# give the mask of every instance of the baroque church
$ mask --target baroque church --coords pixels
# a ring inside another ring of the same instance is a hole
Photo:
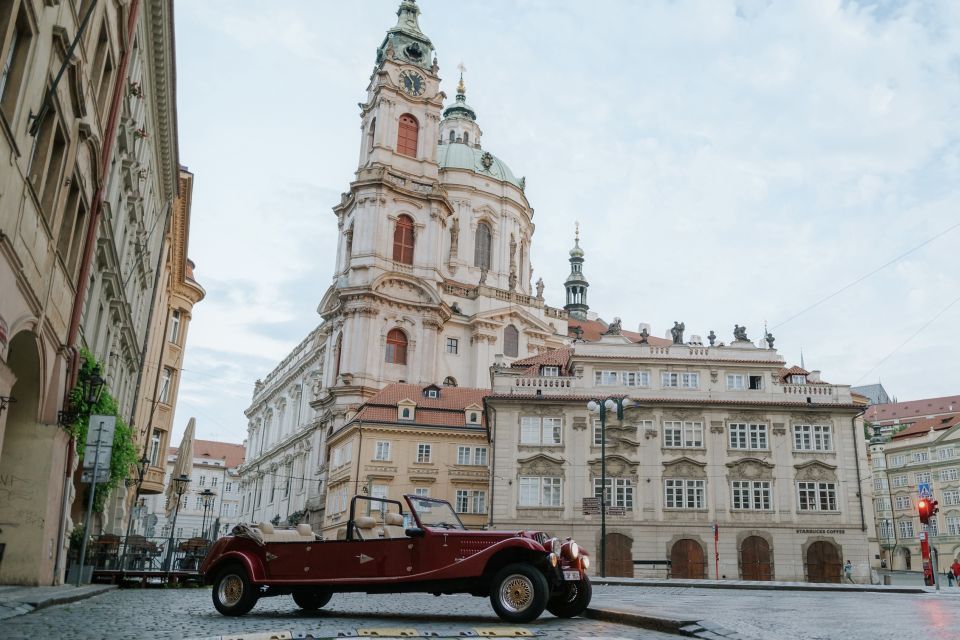
[[[445,106],[435,47],[419,25],[420,10],[414,0],[401,1],[395,26],[389,29],[379,47],[360,115],[362,128],[357,176],[334,209],[340,233],[333,282],[317,308],[323,322],[268,376],[257,382],[248,416],[247,458],[242,470],[244,493],[243,511],[251,521],[266,515],[300,513],[312,523],[322,504],[325,437],[351,417],[360,405],[388,384],[399,382],[487,388],[490,384],[490,367],[559,348],[570,342],[569,329],[599,323],[588,321],[582,249],[573,247],[565,309],[545,305],[542,281],[533,286],[530,259],[535,213],[525,194],[525,181],[484,145],[476,111],[468,104],[462,70],[454,99]],[[286,479],[307,478],[300,496],[290,494]],[[286,493],[287,504],[265,508],[264,500],[274,501],[277,492]],[[603,329],[587,326],[589,334]]]

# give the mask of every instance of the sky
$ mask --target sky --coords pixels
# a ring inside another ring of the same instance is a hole
[[[731,341],[733,324],[745,325],[755,341],[768,326],[787,362],[821,370],[825,381],[854,385],[881,382],[899,400],[960,394],[960,346],[954,334],[960,326],[960,3],[718,0],[655,2],[549,0],[421,1],[420,26],[435,44],[444,88],[452,100],[462,61],[469,102],[477,113],[485,146],[527,180],[526,194],[536,214],[531,260],[551,305],[562,306],[575,222],[580,221],[591,309],[608,321],[620,316],[627,330],[649,322],[655,335],[666,335],[674,321],[684,321],[688,333]],[[243,442],[254,381],[265,376],[321,321],[315,308],[332,280],[337,230],[333,209],[357,168],[361,138],[359,109],[382,37],[395,23],[399,0],[323,1],[206,0],[176,3],[177,95],[181,162],[196,175],[188,250],[208,296],[193,309],[172,441],[176,444],[190,416],[197,417],[197,438]]]

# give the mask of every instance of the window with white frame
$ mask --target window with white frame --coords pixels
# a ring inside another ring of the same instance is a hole
[[[201,475],[199,478],[198,486],[205,486],[206,482],[207,479],[205,475]]]
[[[947,515],[945,519],[948,535],[960,535],[960,515]]]
[[[621,372],[621,381],[624,386],[646,388],[650,386],[650,374],[646,371],[632,371],[628,372]]]
[[[595,386],[616,386],[619,382],[619,372],[614,371],[594,370],[594,380]]]
[[[348,463],[352,460],[352,441],[351,441],[333,449],[331,453],[332,468],[336,468]]]
[[[766,424],[731,423],[729,426],[729,445],[731,449],[764,450],[769,449],[768,438],[768,429]]]
[[[913,462],[929,462],[929,455],[927,451],[918,451],[913,453]]]
[[[370,489],[370,496],[373,498],[388,499],[389,487],[386,485],[372,485]],[[373,512],[378,512],[382,515],[386,511],[387,507],[386,503],[379,503],[368,501],[368,513]]]
[[[594,478],[594,497],[603,499],[608,506],[622,507],[627,511],[632,511],[634,503],[634,488],[631,480],[627,478],[607,478],[606,479],[606,487],[605,496],[603,495],[601,478]]]
[[[664,446],[668,448],[703,448],[703,423],[695,421],[663,421]]]
[[[953,506],[960,505],[960,490],[952,489],[942,491],[942,495],[943,501],[945,506]]]
[[[665,495],[665,507],[672,509],[705,509],[705,480],[679,479],[664,479]]]
[[[893,467],[900,467],[905,465],[906,461],[906,456],[902,454],[898,454],[900,455],[895,455],[891,456],[890,461],[890,465]]]
[[[417,454],[416,463],[430,463],[432,459],[432,445],[422,443],[417,445]]]
[[[164,366],[162,373],[158,397],[158,401],[165,404],[169,403],[170,397],[170,390],[172,383],[173,373],[173,369]]]
[[[331,515],[336,515],[342,513],[347,510],[348,504],[348,500],[347,493],[349,484],[345,483],[333,488],[329,489],[327,500],[327,513]]]
[[[521,424],[520,443],[523,444],[547,446],[553,446],[561,444],[562,423],[561,418],[525,416],[521,418]]]
[[[898,521],[898,529],[900,537],[905,539],[909,539],[914,537],[914,530],[913,521],[908,519],[902,519]]]
[[[391,443],[388,441],[376,441],[375,446],[375,451],[374,460],[379,461],[391,461]]]
[[[154,430],[151,439],[151,446],[149,459],[151,466],[158,466],[159,462],[161,439],[162,435],[160,430]]]
[[[428,498],[430,494],[429,488],[425,487],[418,487],[413,490],[416,496]],[[430,503],[423,503],[417,508],[421,512],[431,512]]]
[[[895,506],[897,510],[905,510],[912,509],[912,499],[908,496],[895,496]]]
[[[736,510],[761,510],[768,511],[772,509],[771,481],[744,481],[732,481],[731,485],[732,501],[732,508]]]
[[[904,474],[892,476],[892,486],[896,488],[899,487],[904,487],[908,486],[908,475]]]
[[[227,482],[225,483],[224,492],[227,493],[231,493],[233,488],[233,482]]]
[[[793,426],[794,436],[794,448],[798,451],[833,451],[832,430],[832,425],[815,425],[803,424]],[[882,459],[882,454],[874,459]]]
[[[176,344],[179,344],[181,325],[181,311],[176,309],[171,312],[169,342]]]
[[[802,511],[837,511],[836,487],[835,483],[822,482],[797,482],[798,496],[798,508]]]
[[[482,514],[486,513],[486,491],[482,490],[457,490],[455,504],[457,513],[474,514]]]
[[[473,464],[478,466],[482,465],[483,466],[487,465],[488,455],[488,451],[487,447],[475,447],[473,457]]]
[[[744,390],[746,387],[746,375],[738,373],[736,374],[727,374],[726,378],[727,390]]]
[[[541,375],[544,377],[559,377],[559,367],[551,365],[544,365],[541,369]]]
[[[874,478],[874,487],[875,491],[887,490],[888,486],[888,482],[886,477],[881,477]]]
[[[939,481],[944,482],[954,481],[958,479],[958,470],[955,466],[950,468],[944,468],[939,470]]]
[[[933,515],[929,518],[928,523],[929,532],[931,536],[938,536],[939,534],[938,518]]]
[[[211,479],[211,486],[215,487],[218,485],[218,481],[219,479],[215,476],[214,475]]]
[[[882,453],[880,453],[873,456],[871,460],[871,464],[873,468],[878,469],[886,469],[886,463],[885,458]]]
[[[878,535],[881,539],[888,539],[893,538],[893,523],[889,520],[882,520],[879,522]]]
[[[931,472],[918,472],[914,474],[916,484],[927,483],[931,482]]]
[[[695,389],[699,387],[699,373],[693,372],[661,372],[661,386],[665,388],[682,388]]]
[[[890,503],[889,498],[885,497],[881,497],[879,498],[875,498],[875,509],[877,512],[890,511]]]
[[[562,478],[556,477],[519,477],[519,486],[518,505],[522,507],[562,507]]]
[[[953,459],[955,456],[955,450],[953,446],[945,447],[937,449],[937,456],[938,460],[944,460]]]

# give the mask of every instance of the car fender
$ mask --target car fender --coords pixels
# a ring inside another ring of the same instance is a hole
[[[512,537],[500,541],[468,557],[461,559],[450,565],[414,576],[416,580],[448,579],[477,577],[484,574],[491,559],[505,552],[514,551],[524,555],[533,554],[545,556],[547,552],[542,545],[531,539],[516,537]]]
[[[243,551],[235,550],[231,550],[225,552],[219,556],[205,572],[205,576],[209,581],[217,572],[221,567],[230,562],[238,562],[242,564],[246,571],[251,581],[256,584],[266,581],[266,573],[260,558]]]

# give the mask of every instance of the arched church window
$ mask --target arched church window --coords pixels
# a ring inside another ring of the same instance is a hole
[[[492,236],[490,227],[487,223],[483,222],[478,224],[475,241],[475,266],[484,269],[489,269],[491,265],[491,250]]]
[[[334,365],[335,373],[335,377],[339,376],[341,365],[342,343],[342,333],[337,339],[334,355],[335,357]],[[336,384],[336,381],[333,383]]]
[[[451,130],[449,133],[449,142],[451,143],[455,142],[455,131]]]
[[[407,352],[407,338],[403,331],[395,328],[389,331],[387,335],[385,361],[388,363],[405,365]]]
[[[504,329],[504,355],[511,357],[517,357],[519,349],[519,331],[515,326],[511,324]]]
[[[417,157],[417,143],[419,126],[417,121],[411,114],[405,114],[400,116],[397,146],[397,152],[401,154],[413,157]]]
[[[450,376],[449,376],[445,378],[443,382],[443,386],[450,387],[455,387],[457,386],[457,382],[454,377]]]
[[[393,247],[393,260],[404,264],[413,265],[414,240],[414,224],[412,219],[406,215],[400,215],[397,219],[395,227]]]
[[[367,150],[368,154],[372,152],[374,145],[376,125],[376,118],[372,118],[368,131],[368,141]]]
[[[469,134],[468,132],[464,132],[463,137],[463,142],[466,144],[470,143],[469,142]]]

